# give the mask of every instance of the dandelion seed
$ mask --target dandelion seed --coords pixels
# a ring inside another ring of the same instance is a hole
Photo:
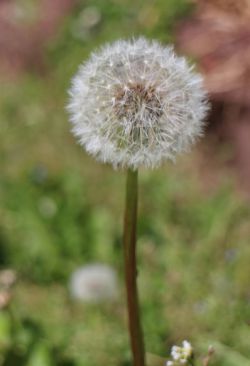
[[[115,167],[123,167],[135,169],[141,166],[154,168],[158,166],[165,160],[169,159],[173,160],[178,153],[185,151],[202,135],[205,116],[208,108],[206,98],[206,94],[203,89],[201,76],[193,71],[184,58],[176,56],[172,47],[164,47],[155,41],[149,41],[143,38],[130,41],[118,41],[111,45],[107,45],[92,55],[86,63],[82,65],[73,80],[70,92],[70,100],[69,109],[73,126],[73,132],[87,152],[101,161],[110,163]],[[97,108],[101,110],[96,114]]]

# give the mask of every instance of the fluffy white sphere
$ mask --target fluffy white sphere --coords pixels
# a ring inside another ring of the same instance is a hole
[[[188,149],[202,134],[204,124],[203,120],[208,109],[206,94],[202,86],[202,79],[200,75],[194,72],[183,57],[178,57],[174,52],[172,47],[164,47],[157,42],[140,38],[132,41],[118,41],[110,45],[105,46],[91,56],[89,60],[80,67],[78,72],[73,79],[70,95],[69,109],[73,126],[73,132],[89,154],[95,156],[99,161],[111,163],[115,167],[128,167],[136,170],[139,166],[154,167],[159,166],[164,160],[169,159],[173,160],[177,154]]]
[[[79,268],[74,271],[71,276],[69,286],[70,293],[72,298],[86,302],[99,302],[107,300],[111,300],[117,297],[118,292],[117,283],[117,279],[115,271],[110,267],[106,265],[100,264],[91,264]]]

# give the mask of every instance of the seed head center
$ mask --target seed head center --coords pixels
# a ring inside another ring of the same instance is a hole
[[[143,123],[143,118],[154,120],[162,115],[161,101],[159,95],[156,91],[155,85],[147,86],[140,83],[128,83],[126,87],[118,87],[115,92],[115,103],[114,105],[116,114],[119,119],[128,118],[131,120],[140,124]]]

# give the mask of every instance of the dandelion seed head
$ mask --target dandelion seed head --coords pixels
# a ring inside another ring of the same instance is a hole
[[[106,265],[100,264],[90,264],[85,266],[77,268],[72,274],[70,280],[69,284],[69,288],[72,298],[85,302],[95,303],[110,300],[114,300],[117,296],[118,292],[117,283],[117,277],[115,271],[110,267]]]
[[[78,72],[73,79],[70,95],[69,109],[74,133],[89,154],[94,155],[99,161],[111,163],[115,167],[129,167],[136,170],[139,166],[157,167],[165,160],[169,159],[173,160],[177,154],[188,149],[202,134],[207,107],[206,94],[203,89],[201,76],[193,71],[184,58],[176,56],[171,46],[164,47],[157,42],[140,38],[132,41],[117,41],[111,45],[107,45],[91,55],[90,59],[80,67]]]

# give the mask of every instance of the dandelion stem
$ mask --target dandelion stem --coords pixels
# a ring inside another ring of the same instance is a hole
[[[125,271],[127,298],[128,316],[130,339],[133,356],[133,366],[145,366],[144,344],[143,339],[143,335],[140,320],[140,316],[138,294],[136,278],[137,277],[136,258],[136,235],[137,217],[138,175],[138,171],[135,171],[128,169],[127,173],[126,194],[126,202],[124,222],[124,251]]]

